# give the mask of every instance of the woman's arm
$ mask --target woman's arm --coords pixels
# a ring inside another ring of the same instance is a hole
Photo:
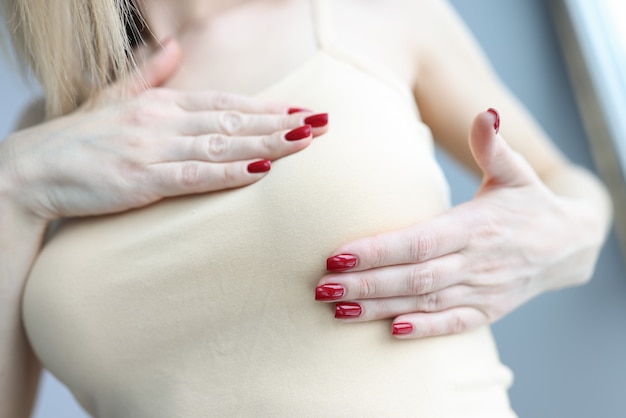
[[[503,120],[501,133],[509,145],[526,159],[546,185],[557,194],[574,198],[590,206],[599,229],[606,230],[611,220],[611,201],[605,188],[593,175],[582,168],[573,166],[554,146],[545,133],[496,75],[468,29],[446,1],[439,0],[427,3],[430,27],[436,36],[420,36],[419,53],[420,58],[416,73],[415,94],[423,119],[431,128],[438,143],[458,160],[476,173],[481,174],[468,145],[467,137],[472,121],[477,113],[489,107],[497,108]]]
[[[17,131],[0,143],[0,417],[26,417],[31,409],[36,389],[40,368],[24,334],[21,318],[21,297],[27,276],[38,253],[47,224],[54,219],[115,213],[148,205],[167,197],[215,191],[246,186],[262,179],[270,169],[270,161],[301,151],[311,143],[312,137],[323,133],[327,127],[307,125],[308,112],[295,111],[284,105],[260,102],[246,97],[222,93],[179,91],[155,88],[175,72],[181,51],[172,40],[148,60],[142,73],[126,84],[113,85],[96,103],[79,109],[72,114]]]
[[[324,301],[358,303],[360,315],[349,319],[355,322],[394,317],[392,332],[399,337],[412,338],[461,332],[496,320],[542,292],[585,282],[590,278],[611,220],[611,201],[603,185],[590,173],[569,163],[554,147],[543,132],[497,78],[471,36],[447,3],[440,1],[403,1],[406,16],[415,16],[414,35],[419,57],[415,79],[415,95],[424,121],[430,126],[437,141],[461,162],[483,176],[483,182],[475,198],[433,219],[408,228],[352,242],[340,247],[328,261],[329,274],[319,282],[318,292]],[[493,106],[502,112],[502,136],[498,132],[501,122],[497,113],[484,110]],[[326,298],[325,286],[341,297]]]
[[[471,34],[446,0],[429,2],[432,30],[437,30],[438,36],[429,37],[421,43],[420,60],[416,75],[415,96],[425,121],[431,128],[438,143],[457,159],[477,174],[482,173],[468,145],[467,134],[476,113],[490,106],[497,108],[502,118],[501,134],[511,148],[519,153],[532,167],[544,184],[557,196],[565,199],[568,213],[561,222],[572,222],[570,228],[580,231],[587,237],[583,240],[598,250],[608,232],[612,217],[612,202],[604,185],[591,173],[585,169],[571,164],[554,146],[546,134],[497,76]],[[546,284],[546,289],[554,289],[587,281],[591,276],[593,266],[581,267],[578,274],[565,276]],[[550,231],[536,231],[537,239],[546,240],[544,234]]]
[[[0,410],[0,417],[29,417],[35,396],[40,372],[40,365],[31,350],[25,335],[21,319],[21,296],[26,277],[39,250],[46,223],[16,205],[12,187],[7,181],[7,177],[0,166],[0,246],[0,339]]]

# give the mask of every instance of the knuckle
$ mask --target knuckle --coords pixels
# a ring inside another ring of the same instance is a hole
[[[125,112],[125,118],[131,125],[138,126],[142,126],[146,125],[146,115],[142,106],[138,103],[137,103]]]
[[[274,135],[264,135],[261,139],[261,145],[263,150],[264,156],[269,157],[273,156],[276,152],[277,145],[279,142]]]
[[[412,261],[417,262],[423,260],[427,260],[433,257],[436,252],[437,246],[437,239],[433,235],[427,234],[418,234],[412,239],[408,242],[410,254],[412,255],[413,259]]]
[[[162,120],[166,116],[160,111],[158,107],[155,107],[145,100],[140,100],[132,106],[130,108],[126,114],[126,120],[132,125],[142,127],[153,127],[155,121]]]
[[[383,318],[387,316],[388,309],[388,305],[387,301],[380,299],[373,299],[366,304],[364,303],[360,304],[367,307],[363,309],[366,311],[368,317],[373,319],[376,318]]]
[[[430,292],[434,289],[435,281],[435,276],[433,270],[430,268],[426,268],[415,266],[409,270],[409,273],[407,291],[408,295],[418,295]]]
[[[231,187],[236,185],[240,183],[240,179],[239,172],[235,169],[235,165],[227,164],[223,166],[218,175],[218,183],[220,183],[222,187]]]
[[[224,157],[227,152],[228,142],[224,135],[220,134],[209,134],[204,142],[205,149],[205,153],[209,160],[217,161],[221,161]]]
[[[215,108],[219,110],[227,110],[235,108],[236,102],[235,96],[227,93],[214,93],[213,98]]]
[[[277,123],[277,127],[278,129],[282,129],[284,130],[292,128],[295,126],[301,125],[300,118],[300,117],[296,118],[290,115],[288,116],[281,116],[278,121]]]
[[[185,188],[189,188],[195,186],[200,182],[201,178],[200,171],[200,165],[196,162],[186,162],[182,164],[182,165],[178,173],[178,183]]]
[[[145,96],[150,100],[164,101],[168,101],[172,100],[172,92],[169,90],[162,88],[153,88],[155,89],[148,90],[146,91]]]
[[[148,146],[150,141],[144,136],[137,132],[130,132],[124,136],[123,141],[126,147],[127,147],[132,151],[138,151],[144,149]],[[134,152],[130,155],[135,155]]]
[[[220,125],[221,131],[229,135],[234,135],[241,131],[244,125],[244,116],[240,112],[234,111],[226,111],[220,114]]]
[[[361,299],[369,299],[376,295],[376,285],[374,281],[370,280],[366,277],[360,276],[356,283],[356,298]]]
[[[373,239],[369,239],[364,242],[365,253],[371,260],[372,265],[382,265],[387,258],[388,252],[384,246],[380,244],[377,240]]]
[[[429,321],[428,319],[419,327],[421,332],[420,331],[421,336],[425,337],[436,336],[442,334],[440,327],[435,321],[431,319]]]
[[[137,161],[127,161],[119,168],[118,172],[121,173],[117,177],[116,175],[116,180],[119,186],[123,188],[133,188],[137,185],[142,184],[146,184],[147,177],[145,167]]]
[[[450,333],[455,334],[459,334],[469,330],[469,324],[461,314],[456,312],[452,312],[449,324],[449,329]]]
[[[443,303],[443,299],[439,292],[432,292],[424,295],[419,299],[419,305],[417,308],[421,311],[432,312],[437,311],[441,308]]]

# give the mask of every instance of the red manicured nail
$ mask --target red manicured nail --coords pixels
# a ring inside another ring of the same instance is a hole
[[[327,270],[336,272],[341,271],[345,271],[355,267],[357,264],[357,259],[355,256],[348,254],[342,254],[334,256],[327,259]]]
[[[322,301],[328,301],[340,299],[345,293],[344,287],[338,284],[326,284],[317,287],[316,289],[315,300]]]
[[[310,110],[305,108],[301,108],[293,107],[288,109],[288,114],[292,114],[302,112],[310,112]]]
[[[263,173],[269,171],[271,168],[271,162],[268,160],[259,160],[261,161],[254,162],[248,165],[247,169],[249,173]]]
[[[488,111],[494,115],[496,119],[494,123],[494,128],[496,135],[499,131],[500,125],[500,117],[499,113],[496,109],[492,108],[489,108]]]
[[[341,319],[350,318],[354,318],[359,317],[362,313],[362,309],[360,305],[356,303],[342,303],[336,305],[335,310],[335,318]]]
[[[318,114],[307,117],[304,121],[305,123],[310,125],[315,128],[326,126],[328,123],[328,113],[321,113],[323,114]]]
[[[412,333],[413,331],[413,325],[410,323],[394,323],[392,327],[392,334],[395,335],[407,335]]]
[[[298,128],[292,130],[285,135],[285,139],[288,141],[294,141],[303,139],[309,137],[311,134],[311,125],[305,125]]]

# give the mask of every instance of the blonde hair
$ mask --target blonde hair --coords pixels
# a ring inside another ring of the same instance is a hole
[[[132,57],[132,48],[140,40],[139,13],[136,1],[130,0],[3,0],[5,18],[12,40],[13,46],[21,62],[30,68],[41,84],[45,92],[47,117],[54,117],[69,113],[113,81],[125,78],[134,64]]]

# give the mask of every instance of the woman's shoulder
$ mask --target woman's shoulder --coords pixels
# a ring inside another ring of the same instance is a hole
[[[339,42],[363,55],[367,55],[390,68],[409,84],[414,84],[422,59],[430,55],[429,51],[436,50],[443,40],[437,38],[445,35],[449,21],[447,17],[454,12],[446,0],[337,0],[332,2],[335,33]]]
[[[340,10],[351,12],[353,17],[357,16],[360,17],[366,14],[371,14],[382,21],[389,19],[394,20],[396,24],[405,24],[413,26],[417,23],[426,23],[444,13],[448,12],[452,7],[448,1],[444,0],[341,0],[332,2],[333,6]]]
[[[436,41],[432,36],[434,32],[442,33],[451,25],[455,25],[459,22],[454,7],[446,0],[339,0],[332,3],[342,18],[351,18],[352,21],[370,23],[370,30],[373,25],[380,28],[393,27],[395,33],[408,37],[414,41]]]

